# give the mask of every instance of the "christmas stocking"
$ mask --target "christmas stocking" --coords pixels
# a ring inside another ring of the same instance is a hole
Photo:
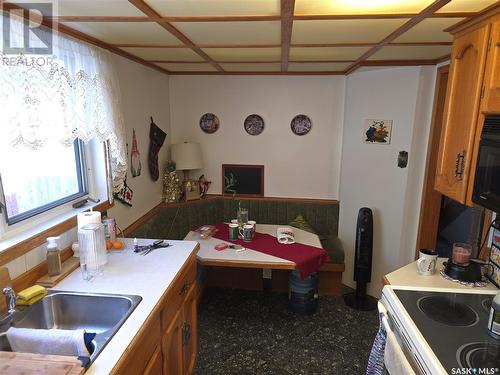
[[[151,177],[154,181],[158,180],[159,176],[158,159],[158,154],[166,138],[167,134],[162,130],[153,122],[153,118],[151,116],[150,133],[149,135],[150,139],[150,144],[148,158],[148,164]]]

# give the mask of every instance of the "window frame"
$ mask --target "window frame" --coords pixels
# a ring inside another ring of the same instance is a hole
[[[3,203],[1,208],[4,222],[9,227],[15,224],[17,224],[58,207],[88,195],[88,180],[85,153],[85,147],[82,141],[76,139],[73,144],[73,147],[75,155],[75,166],[77,174],[78,192],[46,204],[11,217],[10,219],[8,216],[7,209],[5,203],[6,202],[2,179],[0,175],[0,188],[1,198]]]

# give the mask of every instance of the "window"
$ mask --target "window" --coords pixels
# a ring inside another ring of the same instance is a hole
[[[34,150],[27,149],[23,147],[11,148],[6,152],[2,152],[6,157],[2,157],[0,161],[0,171],[3,199],[5,206],[4,214],[7,224],[11,225],[83,196],[87,194],[85,168],[84,163],[83,146],[81,141],[76,140],[71,148],[59,144],[55,144]]]

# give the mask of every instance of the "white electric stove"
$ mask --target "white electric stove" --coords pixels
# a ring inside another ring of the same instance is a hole
[[[488,335],[487,326],[491,302],[497,291],[478,288],[468,290],[446,289],[399,287],[388,285],[383,288],[381,302],[386,309],[381,313],[387,314],[390,328],[396,336],[406,358],[416,374],[486,374],[491,375],[500,374],[500,341]]]

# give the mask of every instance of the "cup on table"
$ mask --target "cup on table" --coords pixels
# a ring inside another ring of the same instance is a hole
[[[232,219],[231,222],[233,224],[238,224],[238,219]]]
[[[429,249],[420,249],[419,252],[419,258],[416,263],[419,274],[425,276],[429,276],[434,274],[436,266],[438,255],[436,251]]]
[[[472,249],[471,245],[464,243],[454,243],[453,245],[452,256],[452,261],[457,265],[465,266],[469,264],[472,251]]]
[[[236,241],[238,238],[239,227],[237,223],[230,223],[229,226],[229,239],[232,241]]]
[[[256,229],[256,221],[250,220],[247,223],[247,224],[252,226],[252,237],[256,236],[255,235]]]
[[[239,233],[244,241],[246,242],[250,242],[252,241],[253,233],[253,229],[252,225],[246,224],[242,226],[244,227],[240,229],[239,228]]]

